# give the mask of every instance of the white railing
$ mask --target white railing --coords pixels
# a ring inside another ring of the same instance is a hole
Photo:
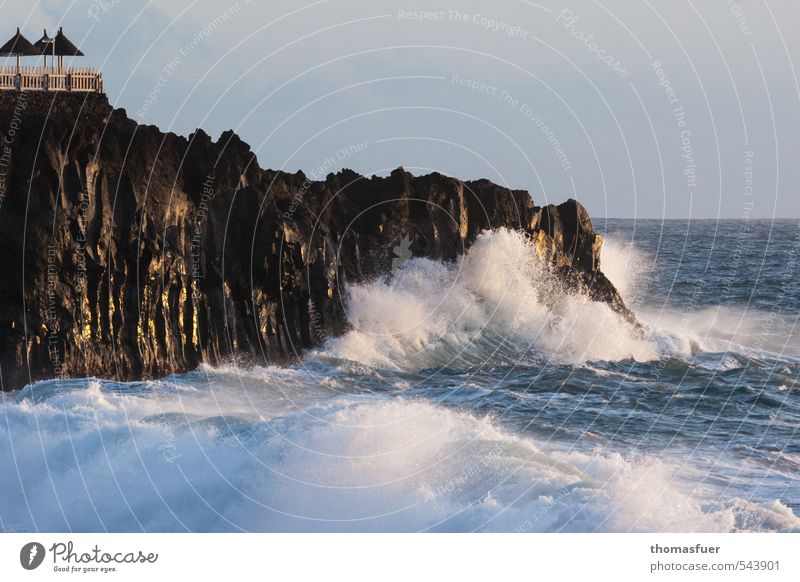
[[[103,92],[103,85],[102,74],[100,69],[75,67],[44,67],[26,66],[20,67],[18,73],[16,67],[5,66],[0,68],[0,90],[6,90],[72,92]]]

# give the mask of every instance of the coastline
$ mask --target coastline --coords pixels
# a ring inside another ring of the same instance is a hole
[[[390,273],[398,252],[450,262],[467,251],[481,232],[504,228],[521,231],[533,241],[536,253],[556,271],[564,292],[583,294],[606,304],[630,322],[636,320],[598,264],[602,242],[584,208],[576,200],[538,208],[527,191],[507,189],[486,180],[463,181],[436,173],[415,177],[399,167],[386,178],[366,177],[346,169],[316,182],[303,175],[262,169],[250,147],[230,130],[215,140],[199,129],[187,139],[130,121],[124,109],[112,109],[104,95],[28,94],[19,136],[12,147],[7,178],[8,191],[0,222],[6,277],[0,285],[0,341],[3,390],[16,389],[38,379],[94,376],[120,380],[151,379],[231,360],[265,364],[297,361],[304,351],[349,329],[342,302],[347,286]],[[10,92],[0,96],[0,128],[7,128],[18,96]]]

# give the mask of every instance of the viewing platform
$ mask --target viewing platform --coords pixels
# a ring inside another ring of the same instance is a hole
[[[18,69],[14,67],[4,66],[0,68],[0,91],[42,91],[65,92],[92,92],[103,93],[103,82],[101,69],[77,67],[55,67],[25,66]]]
[[[0,48],[0,56],[14,58],[17,66],[0,67],[0,91],[21,91],[96,93],[103,93],[103,83],[101,70],[94,68],[64,66],[64,57],[81,57],[85,55],[64,34],[61,27],[54,37],[50,37],[45,29],[43,36],[35,43],[30,43],[17,28],[16,33],[4,44]],[[35,66],[20,66],[20,58],[37,57],[42,59],[42,64]]]

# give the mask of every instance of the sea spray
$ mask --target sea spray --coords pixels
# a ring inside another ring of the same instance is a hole
[[[796,295],[781,295],[787,245],[794,239],[796,224],[754,226],[753,248],[742,254],[742,273],[721,305],[719,292],[700,296],[688,322],[682,307],[702,275],[711,291],[725,286],[727,270],[708,268],[709,222],[697,228],[699,240],[686,244],[686,225],[635,224],[648,237],[630,248],[631,235],[606,236],[612,253],[602,257],[615,283],[628,276],[626,293],[643,297],[637,312],[644,331],[614,348],[620,338],[591,314],[596,305],[579,297],[552,296],[547,272],[532,257],[527,241],[509,232],[486,234],[473,252],[458,263],[412,260],[390,277],[351,289],[347,310],[357,327],[290,367],[202,367],[191,373],[137,383],[90,379],[41,382],[3,397],[0,438],[0,528],[6,531],[686,531],[799,531],[797,422],[800,417],[800,349],[794,328],[799,307]],[[724,224],[714,248],[730,251],[740,224]],[[761,323],[777,298],[793,311],[775,319],[768,333]],[[627,267],[639,253],[656,263],[640,280]],[[653,349],[656,360],[629,358],[630,345]],[[589,345],[591,355],[613,357],[580,360]],[[164,456],[164,440],[179,455]],[[591,335],[610,345],[592,346]]]
[[[603,304],[594,302],[583,296],[565,293],[556,277],[524,234],[506,229],[483,232],[463,258],[451,264],[420,258],[412,259],[391,275],[370,283],[349,287],[346,310],[353,331],[328,343],[325,350],[329,355],[370,365],[413,370],[434,366],[461,366],[494,360],[545,358],[556,362],[579,363],[593,360],[652,359],[658,357],[655,344],[641,337],[633,327]]]
[[[647,454],[564,448],[505,429],[489,415],[465,412],[421,400],[366,394],[311,396],[314,382],[300,369],[248,371],[207,372],[174,378],[177,384],[197,387],[197,391],[164,391],[164,387],[142,386],[135,392],[116,383],[94,383],[92,389],[74,381],[66,391],[48,393],[40,403],[31,402],[29,394],[6,398],[6,408],[20,471],[3,473],[0,482],[7,493],[0,502],[0,515],[7,530],[44,529],[50,530],[171,531],[471,531],[719,531],[800,528],[800,520],[780,502],[758,503],[730,496],[701,497],[684,479],[695,470],[682,463],[670,463]],[[173,464],[164,462],[158,449],[162,424],[173,424],[182,456]],[[294,387],[293,405],[281,412],[271,407],[278,388],[288,392]],[[9,461],[8,431],[0,435],[2,463]],[[237,374],[250,392],[242,395],[233,379]],[[41,383],[36,390],[46,394],[53,383]],[[44,455],[50,460],[49,472],[39,467]],[[30,507],[18,503],[23,487]],[[53,508],[57,495],[64,512]]]

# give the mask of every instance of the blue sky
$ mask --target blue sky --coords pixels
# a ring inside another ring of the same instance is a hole
[[[7,37],[17,24],[31,41],[59,26],[88,55],[74,64],[102,67],[109,99],[135,120],[188,136],[199,125],[214,137],[231,127],[254,148],[263,167],[305,172],[318,177],[346,166],[364,174],[384,174],[400,164],[416,174],[436,170],[465,179],[482,177],[531,192],[537,204],[577,197],[595,217],[800,217],[800,36],[800,3],[785,1],[730,0],[540,1],[515,0],[440,2],[351,1],[107,0],[44,1],[0,0]]]

